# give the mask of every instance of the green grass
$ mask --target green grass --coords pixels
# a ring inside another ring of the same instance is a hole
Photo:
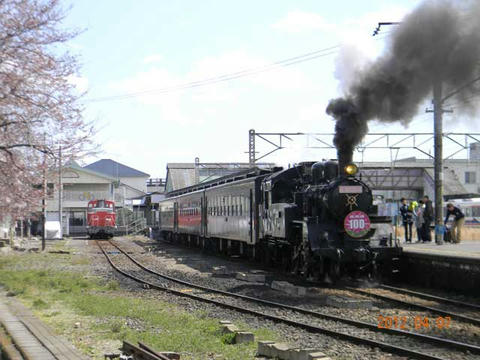
[[[66,272],[50,269],[53,260],[57,260],[57,265],[71,265],[72,257],[50,254],[24,254],[5,257],[0,257],[0,283],[11,293],[19,297],[39,315],[59,332],[69,337],[85,353],[101,360],[106,342],[118,343],[124,339],[135,343],[141,341],[159,350],[182,352],[182,359],[206,359],[210,358],[240,360],[253,358],[256,348],[255,344],[231,345],[232,339],[222,334],[217,320],[209,318],[207,312],[188,312],[174,305],[162,301],[140,298],[134,294],[120,289],[119,284],[114,281],[106,282],[99,278],[88,276],[80,272]],[[278,337],[268,329],[254,330],[257,340],[265,339],[274,340]],[[244,330],[251,330],[244,324],[235,324]],[[80,327],[72,326],[77,322],[81,323]]]

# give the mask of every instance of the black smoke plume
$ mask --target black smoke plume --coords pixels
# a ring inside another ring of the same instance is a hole
[[[368,121],[375,120],[382,122],[402,122],[406,126],[418,111],[418,107],[432,92],[433,85],[438,81],[442,83],[444,95],[470,82],[479,75],[480,55],[480,0],[471,1],[447,0],[432,0],[423,3],[411,13],[405,17],[389,39],[385,53],[370,65],[359,72],[349,86],[344,97],[331,100],[325,112],[336,119],[334,143],[337,149],[340,166],[351,161],[354,149],[368,132]],[[455,100],[464,104],[457,111],[473,110],[471,96],[479,93],[478,81],[457,94]]]

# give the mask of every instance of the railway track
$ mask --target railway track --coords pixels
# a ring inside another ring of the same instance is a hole
[[[421,298],[428,300],[435,301],[439,303],[456,306],[461,308],[473,310],[480,312],[480,305],[460,301],[429,294],[402,288],[395,287],[386,285],[380,285],[380,288],[407,295],[415,296]]]
[[[480,306],[473,304],[461,302],[427,294],[385,285],[381,285],[377,288],[371,288],[367,290],[349,287],[345,288],[348,290],[359,294],[364,295],[385,301],[396,303],[400,305],[418,310],[425,311],[447,317],[478,326],[480,326],[480,319],[476,317],[474,312],[469,315],[461,314],[474,309],[480,312]],[[454,311],[417,303],[418,298],[425,299],[438,304],[445,304],[454,309]]]
[[[310,332],[324,334],[357,344],[375,347],[390,353],[417,359],[445,359],[445,352],[449,353],[448,359],[455,358],[464,358],[465,354],[480,354],[480,347],[472,344],[421,334],[403,330],[382,328],[369,323],[309,310],[253,297],[210,288],[171,277],[153,270],[143,264],[130,254],[111,241],[106,242],[116,251],[109,252],[97,241],[99,247],[112,267],[121,274],[150,288],[168,292],[174,295],[185,297],[212,304],[217,306],[284,324]],[[122,262],[128,259],[129,271],[119,265],[118,256]],[[394,345],[401,340],[405,342],[408,338],[408,346]],[[132,264],[138,268],[132,271]],[[185,287],[196,290],[186,291]],[[139,278],[138,273],[142,273],[144,275]]]

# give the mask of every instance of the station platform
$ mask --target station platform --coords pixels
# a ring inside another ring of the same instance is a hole
[[[480,241],[466,241],[458,244],[446,243],[442,245],[438,245],[433,241],[430,243],[403,243],[402,245],[404,254],[412,254],[427,255],[445,257],[449,257],[468,260],[476,260],[480,263]]]
[[[0,330],[8,335],[12,343],[9,349],[3,349],[3,351],[8,352],[9,356],[15,359],[42,360],[85,360],[89,358],[81,354],[68,342],[55,334],[48,326],[41,321],[28,309],[16,299],[12,297],[7,297],[0,293]],[[2,349],[0,349],[0,354],[2,353]]]
[[[402,243],[403,251],[401,258],[400,275],[402,281],[430,288],[434,288],[452,291],[476,296],[480,296],[480,248],[480,241],[467,241],[457,244],[446,243],[442,245],[437,245],[434,241],[431,243]]]

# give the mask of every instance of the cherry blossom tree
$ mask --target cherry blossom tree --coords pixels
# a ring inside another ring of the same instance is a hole
[[[67,42],[79,34],[77,30],[64,30],[61,25],[66,13],[62,8],[59,0],[0,0],[0,220],[7,217],[14,218],[39,209],[43,192],[38,186],[43,183],[43,170],[54,166],[60,145],[65,159],[79,158],[92,149],[92,137],[94,130],[92,124],[85,121],[82,116],[81,94],[76,88],[72,81],[79,73],[78,59],[68,51]]]

